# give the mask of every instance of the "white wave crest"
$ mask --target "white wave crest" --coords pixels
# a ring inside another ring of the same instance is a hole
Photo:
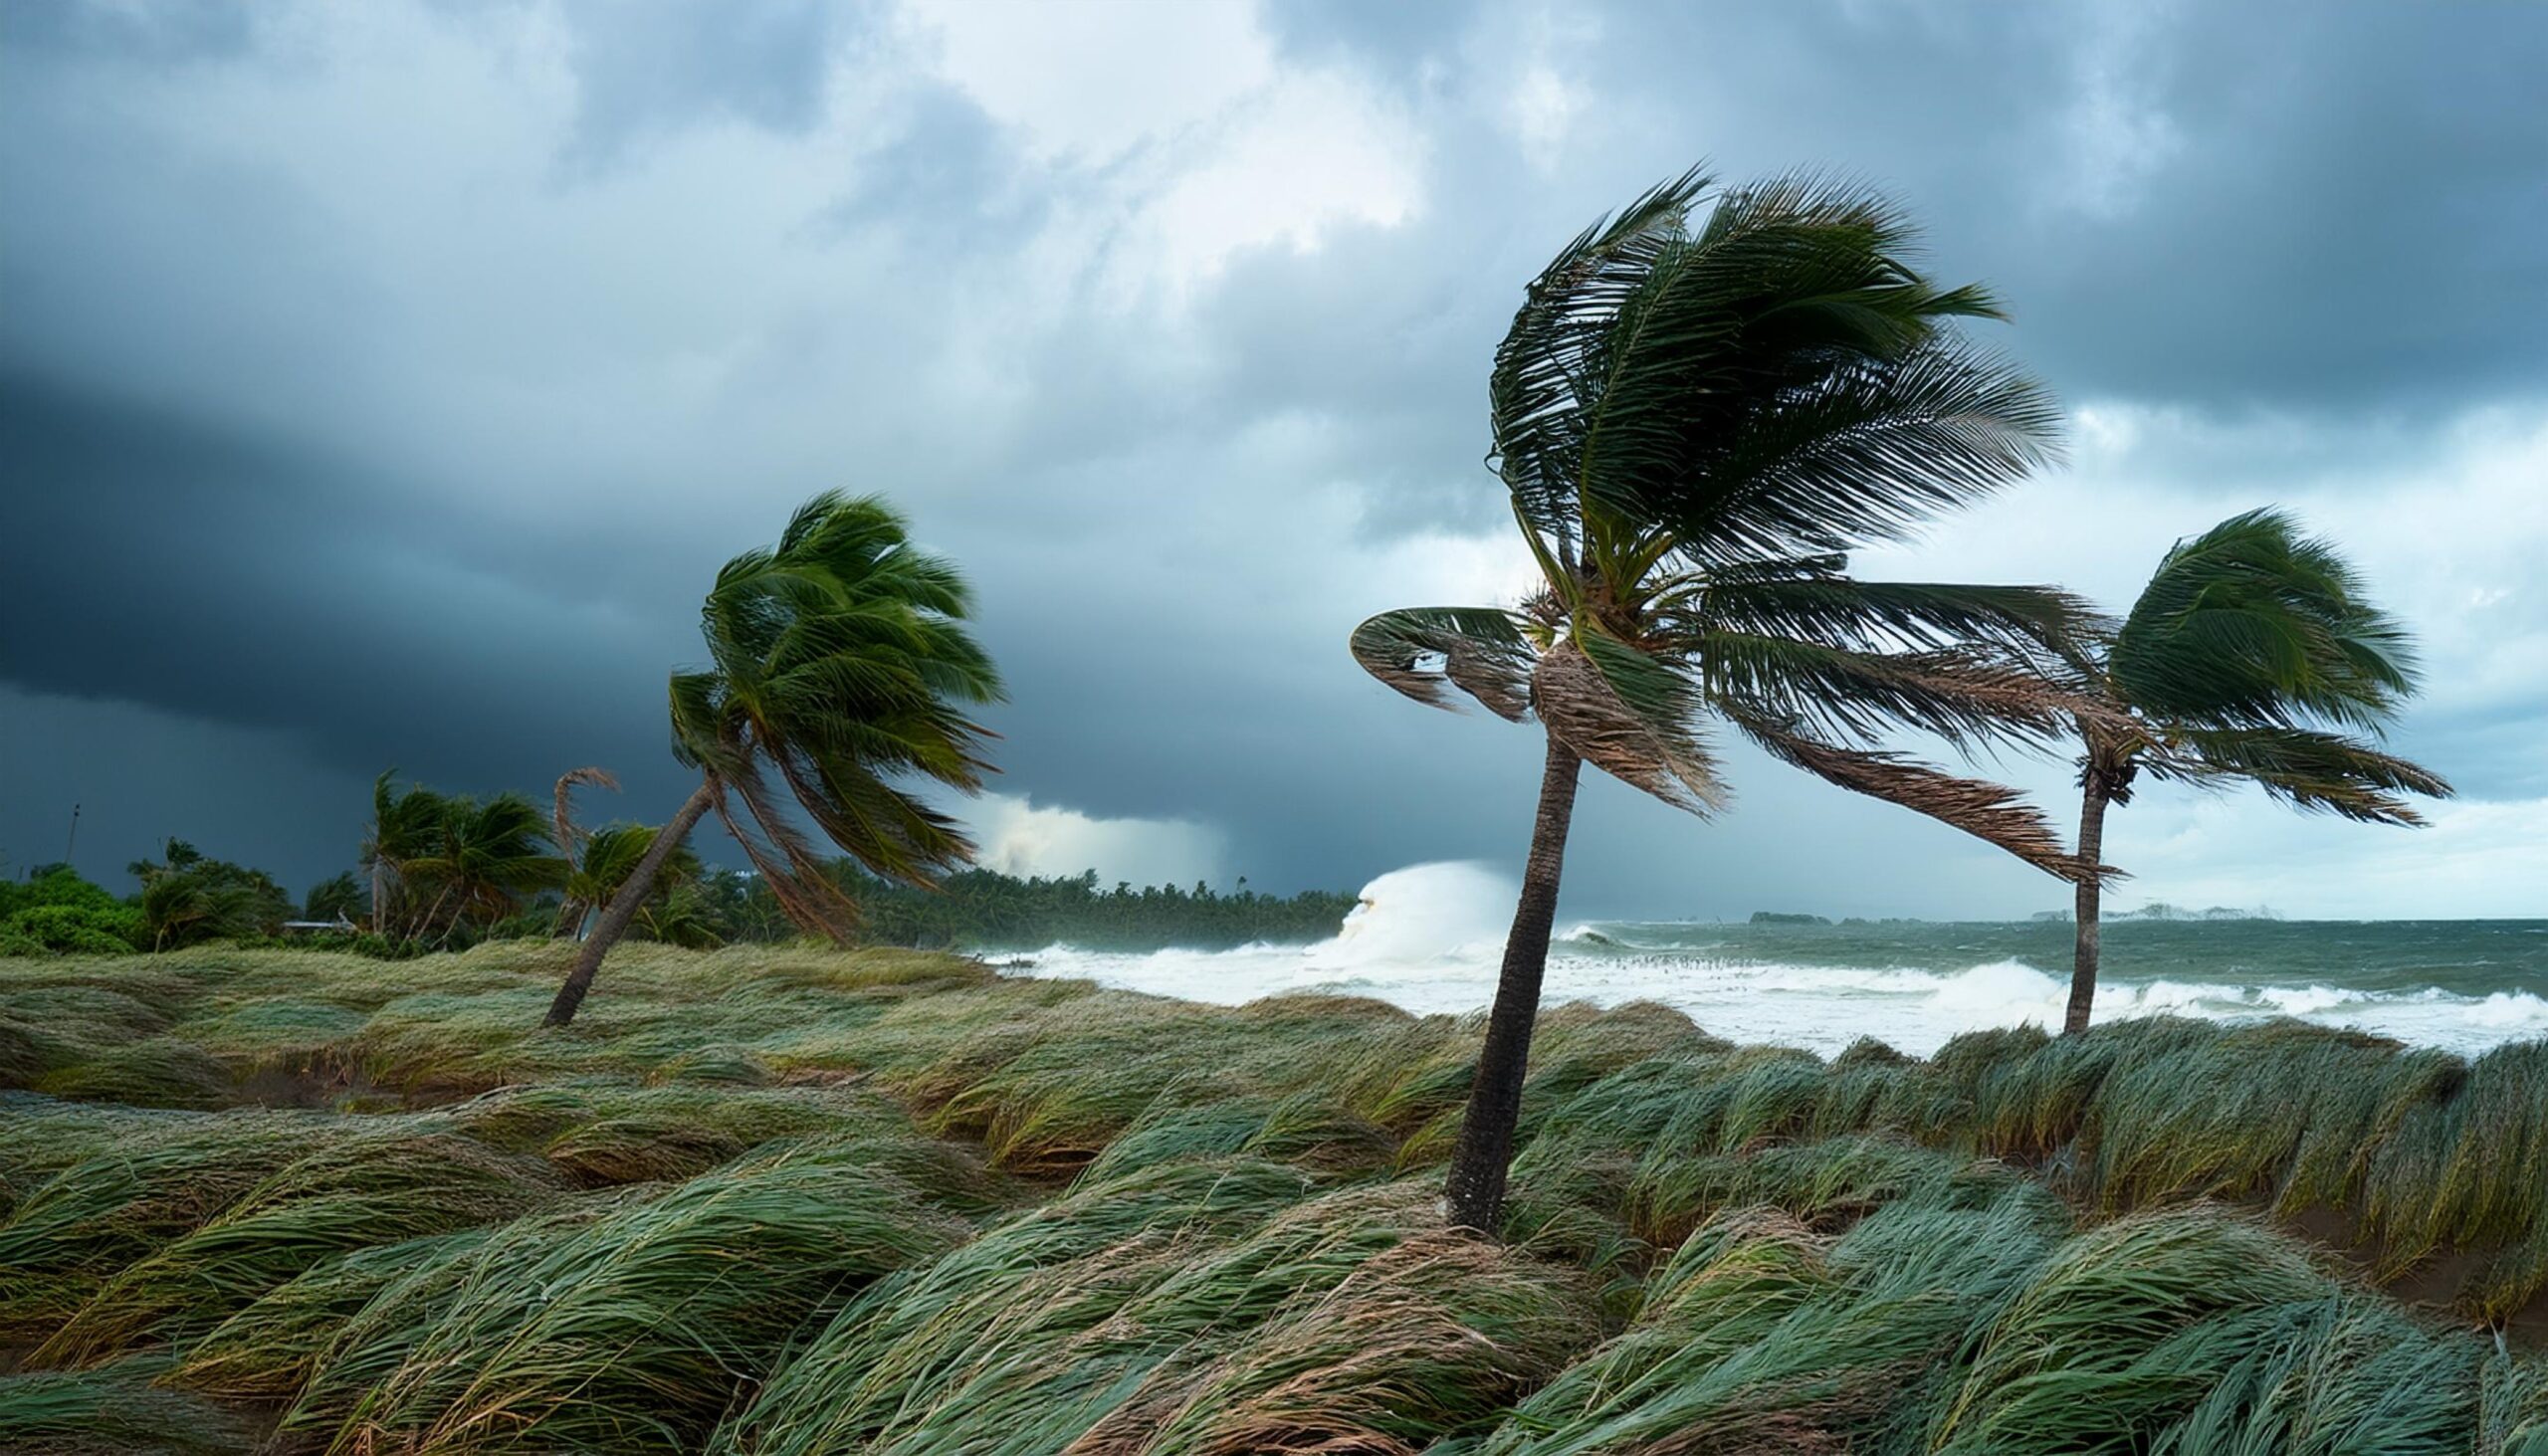
[[[1740,1041],[1797,1045],[1828,1054],[1866,1036],[1924,1056],[1963,1032],[2021,1025],[2058,1027],[2067,1001],[2068,974],[2007,958],[1945,972],[1752,960],[1634,945],[1591,927],[1578,927],[1554,943],[1543,992],[1547,1002],[1656,1000],[1682,1009],[1713,1034]],[[1087,977],[1128,989],[1233,1004],[1280,992],[1319,989],[1380,997],[1421,1014],[1480,1010],[1491,997],[1516,886],[1480,864],[1457,862],[1410,866],[1372,880],[1334,937],[1311,945],[1118,954],[1055,946],[1035,955],[1035,974]],[[2465,997],[2435,988],[2373,993],[2318,982],[2290,985],[2162,979],[2101,985],[2096,1004],[2099,1019],[2165,1014],[2234,1022],[2286,1016],[2467,1052],[2548,1035],[2548,1000],[2524,991]]]

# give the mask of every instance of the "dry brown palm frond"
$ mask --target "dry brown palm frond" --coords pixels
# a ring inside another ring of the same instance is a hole
[[[577,786],[593,786],[617,792],[621,787],[614,774],[601,767],[588,765],[569,770],[556,779],[553,794],[553,827],[555,840],[561,854],[574,863],[587,836],[573,821],[571,814],[571,793]]]
[[[2016,790],[1990,781],[1956,776],[1888,750],[1846,748],[1815,739],[1789,726],[1745,715],[1734,720],[1747,735],[1775,756],[1834,784],[1914,810],[1987,841],[2057,878],[2076,883],[2092,875],[2102,880],[2115,872],[2106,867],[2083,866],[2051,824]]]
[[[1641,712],[1575,640],[1562,643],[1540,659],[1533,680],[1534,707],[1550,732],[1591,764],[1676,807],[1704,816],[1722,809],[1729,797],[1713,762],[1689,727],[1695,716],[1688,703],[1659,701],[1687,690],[1656,680],[1650,700]],[[1611,651],[1633,655],[1633,650],[1612,646]],[[1657,673],[1669,676],[1669,670],[1654,664]]]

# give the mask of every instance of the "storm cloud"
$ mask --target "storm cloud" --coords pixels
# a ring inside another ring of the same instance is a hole
[[[2344,539],[2425,640],[2434,684],[2398,740],[2464,790],[2419,835],[2296,819],[2251,799],[2149,795],[2109,828],[2109,852],[2150,896],[2332,914],[2537,914],[2548,862],[2548,13],[2509,8],[2080,5],[8,5],[0,17],[0,852],[17,866],[57,858],[76,801],[82,868],[104,877],[168,833],[308,883],[351,862],[370,776],[388,765],[447,789],[537,788],[576,763],[618,770],[630,816],[661,815],[681,793],[660,714],[663,673],[696,656],[695,604],[712,571],[819,488],[886,492],[972,574],[1013,701],[996,715],[1005,801],[980,810],[1007,865],[1081,853],[1175,877],[1343,887],[1418,859],[1518,860],[1537,754],[1526,731],[1419,712],[1359,675],[1341,642],[1370,610],[1509,594],[1526,578],[1484,451],[1483,371],[1526,279],[1585,222],[1703,157],[1729,180],[1805,166],[1870,179],[1923,220],[1938,272],[1992,283],[2016,317],[1988,335],[2041,373],[2074,410],[2069,464],[1861,566],[1867,571],[2064,582],[2119,602],[2172,538],[2274,500]],[[1704,827],[1605,783],[1587,790],[1570,913],[1736,916],[1762,906],[1872,914],[2012,914],[2060,903],[2052,882],[1923,821],[1738,756],[1736,812]],[[2064,764],[1996,764],[2059,806]]]

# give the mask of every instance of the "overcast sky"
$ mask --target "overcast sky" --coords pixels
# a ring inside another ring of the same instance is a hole
[[[13,869],[60,857],[76,801],[79,866],[106,880],[169,833],[305,885],[352,863],[372,775],[390,765],[445,790],[531,789],[584,762],[616,769],[628,793],[599,812],[660,819],[685,791],[665,744],[663,675],[698,656],[696,604],[717,566],[826,486],[889,493],[979,584],[981,632],[1009,678],[998,797],[967,809],[1002,868],[1345,889],[1406,862],[1467,857],[1518,867],[1539,763],[1531,729],[1422,711],[1361,675],[1343,640],[1374,609],[1508,596],[1527,579],[1500,489],[1482,466],[1488,354],[1538,265],[1601,211],[1703,158],[1732,180],[1803,165],[1866,177],[1924,219],[1937,274],[1994,284],[2016,314],[1990,337],[2039,370],[2072,412],[2070,463],[1856,566],[1869,575],[2062,582],[2120,606],[2171,539],[2273,501],[2340,538],[2426,644],[2432,683],[2397,741],[2463,789],[2422,832],[2368,828],[2156,787],[2108,821],[2107,857],[2137,876],[2117,896],[2345,916],[2548,915],[2548,7],[2280,4],[907,4],[171,3],[0,5],[0,843]],[[1588,786],[1569,864],[1572,915],[2021,914],[2067,901],[2057,884],[1928,821],[1738,754],[1734,813],[1704,825],[1605,781]],[[2064,762],[1998,765],[2073,817]]]

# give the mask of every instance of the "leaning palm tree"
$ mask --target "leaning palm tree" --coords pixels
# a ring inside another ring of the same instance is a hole
[[[916,886],[970,858],[974,848],[957,824],[901,786],[914,778],[975,792],[990,766],[981,755],[988,731],[965,716],[966,707],[997,702],[1002,694],[994,666],[965,630],[971,593],[952,562],[911,545],[905,520],[880,500],[825,493],[797,511],[775,548],[744,552],[724,566],[702,609],[712,667],[673,675],[668,688],[675,757],[701,774],[700,786],[661,830],[601,914],[545,1018],[550,1026],[571,1021],[605,955],[637,917],[665,863],[711,808],[738,841],[792,922],[809,932],[842,938],[856,911],[789,811],[798,810],[847,855],[875,874]]]
[[[2447,796],[2452,788],[2437,774],[2375,745],[2418,685],[2414,648],[2404,628],[2369,601],[2364,583],[2329,541],[2307,536],[2289,515],[2268,508],[2236,516],[2171,548],[2119,629],[2078,663],[2110,715],[2082,722],[2080,857],[2098,859],[2106,806],[2129,802],[2138,775],[2218,787],[2245,781],[2294,806],[2365,822],[2417,826],[2423,818],[2402,795]],[[2085,878],[2076,884],[2074,970],[2064,1032],[2081,1033],[2089,1023],[2100,963],[2100,884]]]
[[[1509,721],[1537,717],[1548,738],[1537,820],[1481,1056],[1447,1182],[1453,1220],[1491,1231],[1501,1203],[1581,762],[1702,816],[1727,799],[1707,725],[1721,723],[1778,758],[1839,785],[1935,816],[2065,878],[2082,872],[2047,822],[2009,789],[1914,762],[1885,741],[1896,729],[1925,729],[1958,745],[2049,734],[2078,707],[2045,673],[2089,614],[2075,598],[2043,587],[1869,583],[1844,575],[1845,552],[2017,479],[2048,455],[2058,411],[2036,384],[1957,339],[1952,319],[2000,315],[1980,288],[1938,289],[1905,261],[1912,232],[1896,213],[1858,190],[1801,178],[1721,194],[1694,230],[1688,216],[1709,185],[1695,172],[1655,190],[1572,242],[1534,283],[1493,362],[1490,398],[1496,468],[1541,580],[1520,608],[1424,608],[1383,613],[1354,632],[1352,652],[1381,682],[1423,703],[1450,708],[1453,686]]]

